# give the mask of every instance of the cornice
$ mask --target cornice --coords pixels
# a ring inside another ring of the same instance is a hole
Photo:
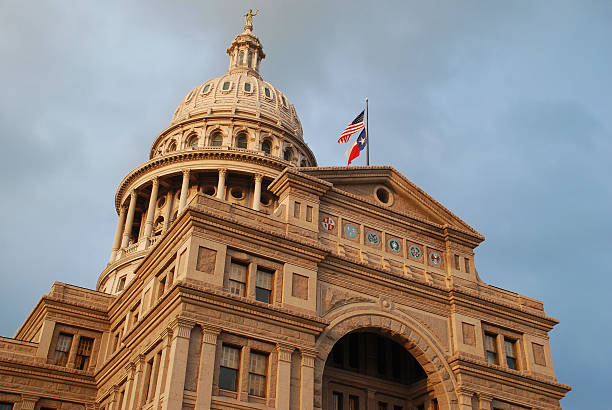
[[[301,172],[297,169],[293,168],[286,168],[267,188],[276,195],[281,196],[282,192],[291,187],[313,194],[319,197],[326,193],[330,189],[332,188],[333,184],[329,182],[309,175]]]
[[[513,386],[520,389],[533,391],[553,397],[560,400],[565,394],[571,390],[571,386],[557,381],[552,378],[541,377],[516,370],[504,369],[481,360],[479,360],[459,354],[452,357],[447,361],[456,374],[477,376],[480,379],[484,379],[504,384]]]

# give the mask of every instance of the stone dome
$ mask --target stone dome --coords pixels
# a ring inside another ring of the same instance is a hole
[[[290,103],[285,94],[264,80],[252,70],[231,70],[224,75],[207,81],[190,91],[180,103],[175,112],[171,121],[171,126],[186,120],[203,116],[218,115],[229,115],[251,119],[279,127],[292,136],[303,139],[302,127],[294,106]]]

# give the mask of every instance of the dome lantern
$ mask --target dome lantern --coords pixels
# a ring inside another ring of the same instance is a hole
[[[227,50],[228,55],[230,56],[229,73],[244,72],[248,72],[257,78],[261,78],[259,71],[260,61],[266,57],[262,46],[258,38],[252,32],[252,17],[257,15],[258,10],[254,12],[250,9],[245,15],[245,23],[243,32],[236,36]]]

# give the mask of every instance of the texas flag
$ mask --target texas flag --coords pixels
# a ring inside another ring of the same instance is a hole
[[[351,164],[352,160],[356,158],[360,155],[361,151],[365,149],[367,144],[367,140],[365,130],[364,128],[359,135],[357,139],[350,148],[346,151],[345,156],[348,157],[348,162],[347,166]]]

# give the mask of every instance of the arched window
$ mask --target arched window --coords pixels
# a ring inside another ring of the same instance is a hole
[[[291,161],[292,159],[292,152],[291,148],[286,148],[284,152],[283,158],[287,161]]]
[[[220,132],[216,132],[211,136],[210,145],[213,146],[221,146],[223,142],[223,137],[221,133]]]
[[[244,51],[240,51],[239,53],[237,65],[243,65],[244,55]]]
[[[251,67],[253,56],[252,50],[250,48],[247,53],[247,66]]]
[[[302,160],[300,164],[301,167],[307,167],[307,163],[306,160]]]
[[[271,153],[271,144],[270,140],[265,140],[262,142],[261,149],[263,151],[270,156]]]
[[[167,152],[171,152],[176,151],[177,147],[176,141],[174,139],[173,142],[172,140],[168,146],[167,151]]]
[[[238,135],[236,139],[236,147],[238,148],[242,148],[246,149],[247,147],[247,138],[246,134],[242,133]]]
[[[193,134],[188,138],[186,146],[192,149],[197,149],[198,147],[198,138],[196,134]]]

